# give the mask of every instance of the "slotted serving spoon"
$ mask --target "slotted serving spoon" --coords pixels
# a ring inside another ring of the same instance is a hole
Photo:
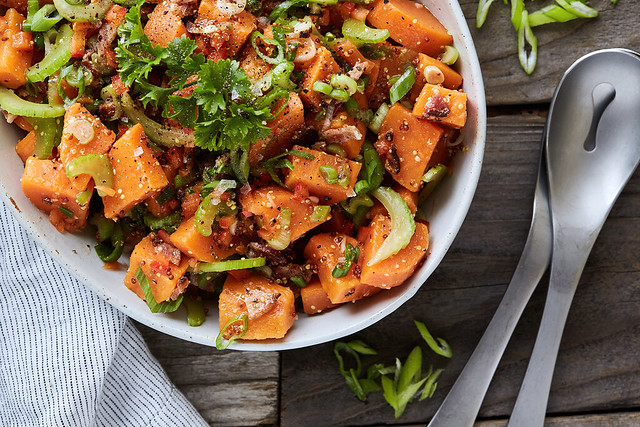
[[[624,49],[609,49],[592,53],[581,58],[565,73],[558,87],[550,108],[548,124],[546,131],[546,156],[553,235],[553,250],[549,288],[539,332],[523,383],[509,423],[511,427],[543,426],[553,372],[564,327],[572,300],[588,256],[613,205],[640,161],[640,65],[640,55]]]

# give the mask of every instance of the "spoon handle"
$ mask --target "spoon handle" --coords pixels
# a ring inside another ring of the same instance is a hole
[[[549,265],[552,246],[552,236],[544,164],[541,164],[535,195],[533,216],[529,234],[516,270],[499,306],[480,341],[459,377],[430,423],[428,427],[472,426],[475,420],[485,395],[499,362],[518,321],[537,284]]]
[[[570,307],[585,264],[598,232],[590,236],[586,240],[575,232],[568,235],[556,236],[554,245],[549,288],[542,318],[535,344],[518,397],[507,427],[542,427],[544,423],[546,410],[554,368],[562,335]]]

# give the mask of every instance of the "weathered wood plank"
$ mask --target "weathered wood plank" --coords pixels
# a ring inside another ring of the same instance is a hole
[[[561,24],[551,24],[533,29],[538,38],[539,54],[537,68],[530,77],[520,68],[517,55],[517,38],[509,20],[510,8],[499,1],[494,2],[490,9],[488,18],[482,29],[476,29],[475,18],[478,0],[459,0],[466,16],[481,63],[487,96],[488,105],[525,104],[548,102],[564,71],[577,59],[585,54],[598,49],[618,47],[622,47],[640,51],[640,22],[637,18],[639,9],[637,0],[621,0],[614,7],[609,0],[593,0],[588,3],[600,11],[599,18],[588,20],[578,20]],[[535,2],[526,2],[526,8],[531,12],[553,2],[539,0]]]
[[[629,413],[614,413],[590,415],[580,415],[565,417],[551,417],[546,420],[545,426],[550,427],[572,427],[576,426],[585,427],[623,427],[636,426],[640,425],[640,413],[635,412]],[[476,423],[476,427],[503,427],[507,425],[507,420],[497,420],[495,421],[487,421]]]
[[[219,351],[214,348],[187,342],[158,332],[136,322],[152,353],[158,360],[177,387],[212,426],[276,425],[278,421],[278,389],[280,355],[276,352],[257,352]]]
[[[528,230],[544,115],[536,112],[515,116],[497,116],[489,118],[487,150],[479,187],[468,216],[450,251],[420,292],[392,315],[356,335],[376,348],[380,354],[362,359],[365,365],[376,362],[393,363],[395,356],[405,357],[421,340],[412,323],[413,318],[425,321],[435,335],[448,339],[454,350],[454,358],[449,361],[430,355],[428,362],[446,368],[433,399],[410,405],[399,423],[423,423],[431,417],[467,360],[494,312],[517,263]],[[548,408],[550,414],[580,413],[640,408],[640,367],[636,361],[640,350],[640,262],[637,257],[640,247],[638,210],[640,206],[640,174],[636,174],[616,205],[604,227],[586,267],[570,313],[559,356]],[[282,353],[281,422],[283,426],[306,425],[375,425],[398,422],[380,394],[371,395],[366,403],[359,402],[344,383],[338,371],[331,344]],[[531,300],[504,356],[480,413],[481,417],[506,418],[511,411],[533,344],[545,297],[546,278]]]

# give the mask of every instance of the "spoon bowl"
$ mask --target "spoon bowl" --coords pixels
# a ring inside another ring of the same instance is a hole
[[[634,117],[640,109],[640,55],[624,49],[610,49],[595,52],[580,59],[565,73],[556,91],[550,109],[546,134],[546,157],[553,236],[553,250],[549,289],[540,328],[528,368],[508,426],[526,427],[543,425],[553,371],[562,334],[571,303],[586,261],[600,231],[613,205],[640,161],[640,123]]]

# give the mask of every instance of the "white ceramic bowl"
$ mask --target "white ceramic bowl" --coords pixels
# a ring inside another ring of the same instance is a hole
[[[320,315],[308,316],[302,313],[284,339],[248,342],[235,342],[230,348],[241,350],[265,351],[292,349],[328,342],[356,332],[373,324],[391,313],[412,297],[425,282],[440,262],[453,241],[466,215],[479,179],[485,143],[486,109],[482,77],[474,46],[464,17],[457,0],[423,0],[424,4],[436,15],[454,37],[454,43],[461,55],[457,65],[464,79],[464,89],[468,96],[468,120],[463,135],[467,150],[457,154],[453,162],[454,174],[446,179],[424,207],[430,226],[430,240],[431,252],[422,266],[404,285],[352,304],[348,304]],[[110,271],[102,269],[102,264],[93,250],[95,238],[86,233],[82,235],[62,234],[56,231],[45,216],[29,202],[22,193],[19,180],[23,170],[23,164],[15,153],[14,146],[19,136],[18,132],[2,120],[0,124],[0,196],[33,238],[58,262],[90,289],[115,307],[141,323],[170,335],[213,347],[218,332],[217,309],[211,308],[206,322],[200,327],[188,327],[184,308],[170,314],[152,314],[145,303],[123,285],[124,271]]]

